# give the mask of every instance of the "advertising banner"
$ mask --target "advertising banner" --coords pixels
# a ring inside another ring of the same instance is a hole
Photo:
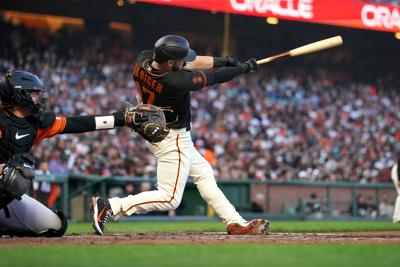
[[[268,17],[272,16],[282,19],[293,20],[332,25],[393,32],[400,32],[400,7],[389,5],[357,0],[200,0],[196,1],[188,0],[141,0],[135,2],[143,2],[166,5],[170,5],[210,11],[225,12],[253,16]]]

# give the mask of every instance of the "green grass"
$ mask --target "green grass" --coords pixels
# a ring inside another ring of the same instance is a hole
[[[253,267],[262,266],[282,266],[311,267],[315,266],[334,267],[340,266],[365,267],[373,266],[388,267],[398,266],[400,259],[399,247],[387,245],[372,246],[367,245],[246,245],[162,245],[154,246],[150,245],[132,246],[66,246],[22,248],[1,248],[0,253],[1,258],[0,266],[12,266],[16,267],[23,266],[41,267],[70,266],[93,266],[97,267],[114,266],[122,267],[127,266],[168,266],[175,267],[179,266],[202,267],[219,266],[240,267],[249,266]]]
[[[271,232],[331,232],[366,231],[400,231],[400,224],[394,224],[389,222],[375,221],[297,221],[283,222],[275,221],[271,223]],[[107,226],[107,233],[126,233],[149,232],[221,232],[225,231],[225,226],[219,222],[150,222],[120,222],[116,223],[110,222]],[[76,223],[70,225],[67,234],[77,234],[92,233],[93,231],[90,223]]]
[[[260,266],[321,267],[339,266],[366,267],[372,266],[389,267],[397,266],[400,261],[399,245],[331,244],[291,244],[285,245],[263,244],[216,244],[210,245],[200,244],[170,245],[157,245],[155,240],[155,245],[120,245],[116,244],[102,245],[59,245],[55,243],[44,246],[0,247],[0,267],[19,266],[45,267],[74,266],[114,266],[119,267],[130,266],[137,267],[141,266],[202,267],[220,266],[239,267],[249,266],[254,267]],[[297,222],[272,222],[272,232],[322,232],[400,230],[400,224],[393,224],[389,222],[357,221],[336,222],[295,221]],[[143,232],[222,232],[225,228],[223,224],[218,222],[150,222],[129,222],[109,223],[108,228],[108,233]],[[78,234],[93,233],[90,223],[76,223],[70,225],[67,234]]]

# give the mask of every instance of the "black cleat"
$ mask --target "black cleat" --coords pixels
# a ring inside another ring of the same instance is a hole
[[[106,199],[98,197],[92,197],[90,207],[91,205],[91,210],[93,218],[93,223],[94,221],[93,228],[95,229],[96,233],[100,235],[104,235],[105,226],[107,222],[112,215],[112,211],[109,203]]]

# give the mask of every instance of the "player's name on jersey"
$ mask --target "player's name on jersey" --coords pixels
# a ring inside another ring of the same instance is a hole
[[[140,80],[146,84],[149,87],[155,91],[155,92],[160,93],[164,90],[163,85],[156,80],[145,70],[139,67],[137,63],[134,68],[134,76],[135,80]]]

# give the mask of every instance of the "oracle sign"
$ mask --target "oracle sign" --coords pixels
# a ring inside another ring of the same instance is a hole
[[[254,12],[262,14],[269,12],[273,13],[274,15],[281,16],[296,18],[310,19],[314,17],[313,10],[313,0],[230,0],[230,3],[233,10],[240,12]]]
[[[387,6],[373,5],[367,4],[362,7],[361,14],[361,18],[364,25],[370,27],[376,27],[385,28],[391,30],[400,30],[400,13],[398,9],[394,8],[390,8]]]
[[[263,17],[274,16],[280,19],[294,20],[333,25],[367,29],[372,30],[395,32],[400,32],[400,7],[386,4],[365,3],[369,1],[361,0],[200,0],[136,0],[136,2],[143,2],[184,7],[217,12],[224,12],[243,15]]]

